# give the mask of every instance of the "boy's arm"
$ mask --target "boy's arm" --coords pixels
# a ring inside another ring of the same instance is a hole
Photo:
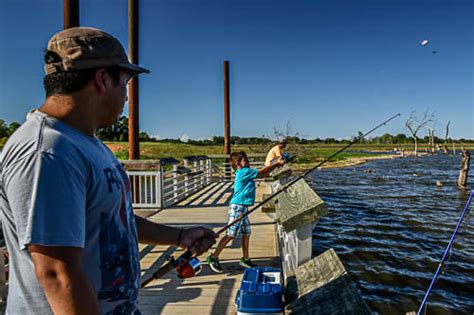
[[[274,170],[279,167],[283,166],[285,163],[284,159],[281,157],[280,157],[277,162],[269,166],[259,169],[257,176],[257,178],[262,178],[267,176]]]

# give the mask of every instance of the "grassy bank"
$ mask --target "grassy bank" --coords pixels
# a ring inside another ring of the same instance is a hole
[[[179,143],[144,142],[140,144],[140,153],[141,159],[157,159],[167,157],[173,157],[179,160],[186,156],[197,155],[210,155],[223,154],[223,146],[201,146]],[[341,153],[331,160],[334,161],[325,165],[328,166],[340,166],[357,164],[362,163],[369,159],[390,157],[371,153],[369,152],[393,152],[393,148],[403,149],[408,153],[414,149],[412,144],[401,145],[371,144],[354,144],[349,150]],[[338,150],[345,146],[345,144],[289,144],[285,150],[296,157],[295,162],[298,168],[308,168],[325,159]],[[232,147],[232,151],[238,151],[242,150],[250,154],[266,154],[272,145],[236,145]],[[119,159],[128,159],[128,142],[105,142]],[[419,152],[424,152],[427,148],[426,144],[419,145]],[[466,149],[474,150],[474,145],[468,145]],[[0,151],[4,143],[0,140]],[[456,145],[457,153],[460,149],[460,145]]]
[[[199,146],[180,143],[145,142],[140,144],[140,153],[141,159],[157,159],[167,157],[174,157],[181,160],[184,156],[196,155],[208,155],[223,154],[223,150],[222,146]],[[321,144],[315,145],[289,144],[285,150],[296,157],[296,164],[312,165],[321,161],[346,145],[342,144]],[[393,148],[403,149],[409,153],[413,149],[413,145],[384,145],[362,144],[355,144],[347,151],[343,152],[334,158],[333,161],[341,163],[350,160],[358,161],[382,156],[370,152],[392,152]],[[237,151],[242,150],[250,154],[255,153],[266,154],[272,145],[236,145],[232,147],[232,151]],[[128,143],[122,142],[105,142],[120,159],[128,159]],[[419,147],[419,152],[424,152],[427,147],[423,145]],[[461,148],[457,146],[457,151]]]
[[[210,155],[223,154],[223,148],[220,146],[199,146],[180,143],[166,143],[146,142],[140,144],[140,155],[142,159],[157,159],[167,157],[174,157],[178,159],[191,155]],[[296,156],[298,163],[305,163],[316,162],[329,156],[339,149],[344,145],[295,145],[290,144],[284,149],[292,155]],[[389,148],[361,146],[353,146],[350,151],[341,153],[334,160],[343,160],[348,158],[373,156],[373,154],[365,152],[353,152],[356,151],[385,151]],[[250,154],[266,154],[271,148],[271,146],[257,145],[236,145],[232,147],[232,151],[244,151]],[[120,142],[105,142],[119,158],[126,159],[128,155],[128,143]]]

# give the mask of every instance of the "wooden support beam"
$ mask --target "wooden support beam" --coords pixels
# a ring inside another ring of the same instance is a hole
[[[129,160],[138,160],[140,157],[139,132],[139,80],[138,76],[134,76],[129,82],[128,93],[129,123]],[[139,64],[139,0],[128,0],[128,26],[129,48],[129,59],[131,63]]]
[[[231,154],[230,133],[230,99],[229,66],[229,61],[224,61],[224,154]]]
[[[63,3],[63,28],[66,29],[74,27],[78,27],[80,25],[79,16],[79,0],[64,0]]]
[[[286,283],[285,300],[287,302],[286,311],[287,314],[316,314],[320,315],[331,314],[371,314],[369,307],[359,294],[355,286],[338,257],[332,248],[330,249],[296,269],[287,273]]]
[[[301,179],[276,197],[275,206],[276,210],[277,222],[283,226],[286,232],[292,231],[311,223],[318,221],[320,217],[327,213],[327,208],[324,202],[305,181]]]

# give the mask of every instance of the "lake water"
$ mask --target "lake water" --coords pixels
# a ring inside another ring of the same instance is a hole
[[[456,187],[460,164],[460,157],[436,155],[426,157],[383,160],[373,161],[360,166],[316,171],[306,177],[309,183],[327,204],[330,212],[319,221],[313,232],[313,256],[330,248],[334,248],[363,297],[373,311],[383,314],[404,314],[409,311],[417,311],[470,194],[470,190],[461,190]],[[427,314],[474,314],[474,204],[471,204],[469,213],[465,218],[451,251],[450,261],[445,264],[444,272],[438,279],[428,301]],[[474,189],[474,181],[472,168],[468,180],[469,189]],[[436,181],[442,181],[443,187],[436,187]],[[363,172],[370,169],[374,172]]]

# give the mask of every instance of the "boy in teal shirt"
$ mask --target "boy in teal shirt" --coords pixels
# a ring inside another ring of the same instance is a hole
[[[284,161],[281,157],[275,164],[259,169],[253,169],[249,167],[249,162],[246,153],[242,151],[231,154],[231,165],[235,172],[234,189],[234,193],[229,206],[228,213],[229,217],[228,224],[242,217],[248,211],[248,207],[253,205],[255,201],[256,188],[254,180],[257,178],[265,177],[275,169],[283,165]],[[240,260],[239,264],[243,267],[247,268],[256,266],[251,260],[249,256],[249,240],[251,232],[248,216],[227,229],[226,234],[220,241],[214,253],[207,257],[207,261],[211,269],[218,274],[224,271],[219,261],[219,255],[228,243],[234,238],[242,234],[242,246],[243,256]]]

